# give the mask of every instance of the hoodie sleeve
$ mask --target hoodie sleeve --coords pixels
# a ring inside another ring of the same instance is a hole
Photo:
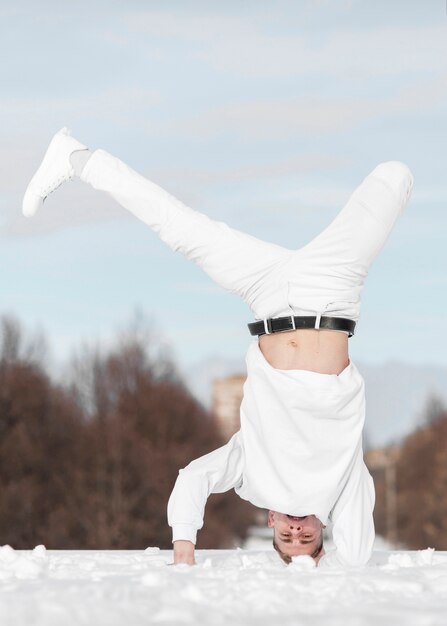
[[[375,493],[373,480],[360,454],[347,483],[332,511],[331,517],[333,524],[333,540],[336,548],[331,550],[320,559],[319,566],[328,567],[355,567],[365,565],[371,557],[375,534],[373,515],[375,500]]]
[[[242,483],[244,457],[242,444],[239,430],[225,445],[193,461],[180,471],[168,503],[168,523],[173,529],[173,542],[177,540],[188,540],[195,544],[197,532],[203,525],[204,510],[208,498],[211,493],[221,493],[229,490]]]

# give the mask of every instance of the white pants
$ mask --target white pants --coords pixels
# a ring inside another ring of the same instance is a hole
[[[193,210],[107,152],[97,149],[89,159],[80,178],[98,190],[104,191],[154,230],[166,244],[195,262],[218,284],[228,291],[237,294],[248,304],[256,320],[291,315],[330,315],[358,320],[360,309],[360,293],[371,264],[383,246],[399,215],[408,201],[412,186],[412,175],[406,165],[397,161],[382,162],[365,178],[333,221],[322,233],[300,249],[290,250],[243,233]]]

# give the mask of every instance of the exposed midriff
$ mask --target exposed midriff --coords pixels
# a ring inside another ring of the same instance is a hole
[[[348,336],[345,332],[329,330],[311,329],[299,329],[299,330],[263,335],[259,338],[259,347],[266,360],[272,367],[283,370],[294,369],[307,370],[325,374],[339,374],[349,365],[348,344]]]

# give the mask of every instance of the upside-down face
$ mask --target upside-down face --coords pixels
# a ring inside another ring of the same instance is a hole
[[[290,558],[294,556],[305,555],[311,556],[318,562],[319,558],[324,554],[324,550],[322,546],[322,532],[325,527],[319,519],[314,515],[299,517],[273,511],[269,511],[268,518],[268,527],[274,528],[274,543],[280,554]]]

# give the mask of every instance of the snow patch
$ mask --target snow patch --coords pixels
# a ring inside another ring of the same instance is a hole
[[[234,550],[196,551],[197,566],[172,565],[172,552],[151,548],[139,551],[51,551],[40,545],[29,551],[14,550],[10,545],[0,547],[0,613],[2,626],[29,624],[36,626],[123,626],[145,626],[153,624],[208,626],[258,626],[262,624],[308,624],[371,626],[390,623],[394,626],[444,626],[447,612],[447,552],[436,552],[430,548],[419,551],[375,551],[368,566],[351,569],[319,569],[309,556],[295,557],[287,567],[274,550]]]

